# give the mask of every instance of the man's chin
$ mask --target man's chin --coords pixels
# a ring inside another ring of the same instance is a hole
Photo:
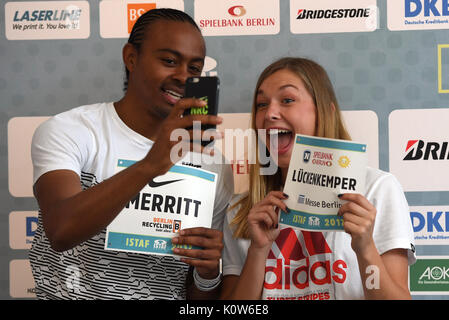
[[[172,111],[174,106],[172,105],[166,104],[164,105],[154,106],[149,110],[151,114],[159,118],[164,119],[168,117],[168,116]]]

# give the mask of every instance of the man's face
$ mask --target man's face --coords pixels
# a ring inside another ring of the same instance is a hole
[[[158,117],[165,118],[171,111],[173,106],[184,94],[185,82],[188,77],[200,75],[204,64],[205,52],[205,45],[204,40],[199,31],[189,23],[183,22],[161,20],[153,23],[147,29],[144,40],[137,54],[135,67],[130,71],[129,86],[136,95],[136,99],[145,103],[149,108],[149,112]]]

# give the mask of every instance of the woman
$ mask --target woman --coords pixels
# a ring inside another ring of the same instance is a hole
[[[222,299],[411,299],[408,287],[408,264],[414,263],[413,233],[407,203],[400,185],[391,174],[367,167],[365,194],[342,194],[339,199],[346,200],[338,212],[344,219],[344,232],[308,232],[286,228],[280,229],[278,223],[278,210],[290,211],[283,202],[288,196],[281,191],[287,174],[295,133],[329,138],[350,140],[349,135],[343,125],[337,101],[330,81],[324,69],[313,61],[300,58],[283,58],[273,63],[264,70],[257,83],[252,112],[252,129],[266,129],[266,142],[270,134],[278,134],[278,144],[271,147],[269,141],[266,146],[270,155],[276,155],[278,168],[276,175],[260,175],[260,166],[257,161],[250,169],[250,184],[248,193],[235,199],[225,222],[224,234],[223,277]]]

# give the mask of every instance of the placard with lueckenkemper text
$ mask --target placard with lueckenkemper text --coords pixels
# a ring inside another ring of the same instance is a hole
[[[105,249],[150,254],[175,256],[172,251],[176,247],[188,249],[198,249],[191,246],[171,244],[171,240],[179,230],[196,227],[211,227],[214,205],[217,174],[209,171],[176,164],[167,173],[151,180],[123,209],[107,228],[105,245]],[[123,170],[136,162],[119,158],[117,165],[116,172]]]
[[[280,218],[281,224],[304,230],[315,231],[343,231],[343,218],[337,215],[339,209],[344,202],[338,198],[338,194],[349,193],[364,193],[366,174],[367,161],[366,144],[350,141],[322,138],[300,135],[296,135],[295,141],[283,192],[290,196],[285,202],[291,213],[281,211]]]

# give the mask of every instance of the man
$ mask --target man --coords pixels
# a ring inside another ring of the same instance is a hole
[[[198,99],[182,99],[186,79],[191,76],[200,76],[205,56],[205,43],[200,31],[193,20],[183,12],[171,9],[156,9],[148,12],[138,19],[123,50],[123,59],[127,73],[127,89],[123,99],[114,103],[103,103],[76,108],[53,117],[38,128],[33,138],[32,153],[34,168],[34,193],[40,208],[38,227],[30,254],[37,296],[44,299],[60,298],[79,299],[158,299],[213,298],[220,280],[219,267],[222,245],[222,222],[232,191],[232,175],[229,168],[215,165],[203,165],[203,169],[218,172],[218,177],[212,228],[193,228],[183,230],[173,243],[200,246],[204,250],[189,250],[177,249],[177,253],[190,258],[178,260],[171,257],[108,251],[104,250],[105,229],[124,207],[150,180],[167,172],[175,162],[170,159],[170,150],[178,141],[170,141],[170,134],[174,129],[191,127],[194,120],[207,124],[220,124],[221,118],[214,116],[182,116],[184,109],[204,104]],[[135,164],[115,175],[116,159],[136,160]],[[188,265],[194,267],[195,281],[186,287]],[[199,151],[200,146],[190,144]]]

